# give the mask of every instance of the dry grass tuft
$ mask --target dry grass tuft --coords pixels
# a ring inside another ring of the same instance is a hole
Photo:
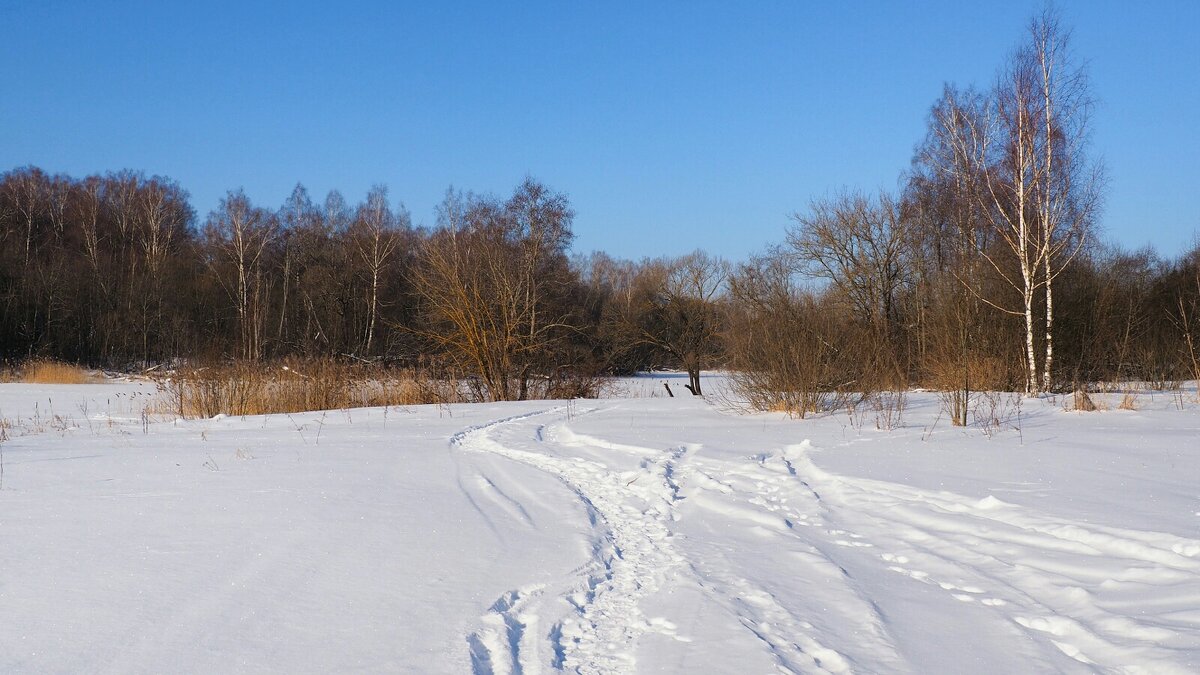
[[[99,381],[92,373],[76,365],[49,360],[29,361],[19,369],[19,378],[21,382],[39,384],[91,384]]]
[[[1071,410],[1082,412],[1091,412],[1107,410],[1107,405],[1102,401],[1094,400],[1083,388],[1078,388],[1074,392],[1071,398]]]
[[[186,418],[207,417],[223,414],[238,416],[340,409],[362,407],[458,402],[463,400],[456,381],[432,377],[413,370],[394,370],[330,360],[312,360],[277,363],[235,363],[183,369],[159,384],[164,396],[163,410]]]
[[[1082,389],[1078,389],[1074,392],[1073,399],[1073,409],[1077,411],[1088,412],[1092,412],[1097,410],[1097,406],[1087,392]]]
[[[1138,396],[1132,392],[1126,392],[1118,406],[1119,409],[1124,410],[1137,410],[1138,408],[1137,401],[1138,403]]]

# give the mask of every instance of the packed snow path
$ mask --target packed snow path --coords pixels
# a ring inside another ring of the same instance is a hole
[[[125,672],[720,673],[1171,673],[1200,672],[1200,409],[1146,396],[1143,410],[1077,415],[1049,401],[1026,401],[1021,431],[939,428],[937,398],[915,393],[901,425],[886,431],[840,413],[802,421],[731,413],[701,400],[640,398],[572,403],[535,402],[334,411],[263,417],[154,421],[140,414],[129,391],[0,388],[5,438],[0,440],[0,608],[0,672]]]
[[[672,551],[665,521],[671,514],[672,499],[668,479],[669,463],[657,464],[647,482],[657,483],[645,489],[634,488],[635,479],[608,470],[603,463],[581,457],[564,458],[538,451],[542,445],[557,444],[557,427],[548,432],[543,424],[530,425],[547,414],[535,413],[497,421],[454,437],[453,444],[466,449],[498,454],[555,475],[576,493],[586,507],[590,524],[601,527],[593,547],[594,555],[580,570],[586,580],[567,597],[580,616],[558,620],[551,630],[554,666],[584,672],[631,672],[634,668],[632,650],[641,634],[652,627],[639,610],[639,599],[657,589],[662,578],[669,575],[683,559]],[[536,673],[545,655],[521,640],[535,614],[527,607],[515,616],[514,600],[524,599],[530,589],[511,590],[491,608],[503,617],[501,630],[485,630],[471,637],[473,662],[477,672]],[[533,450],[524,450],[525,441],[534,441]]]
[[[684,666],[695,642],[729,638],[679,628],[697,608],[648,616],[641,604],[658,591],[690,596],[708,612],[732,616],[779,672],[914,672],[967,665],[1001,673],[1039,662],[1061,671],[1194,673],[1200,615],[1200,541],[1170,534],[1106,527],[1040,513],[988,496],[981,499],[876,480],[835,475],[813,465],[811,443],[706,453],[704,444],[670,441],[657,448],[580,432],[577,427],[622,428],[631,411],[627,405],[584,409],[559,407],[499,420],[457,434],[451,443],[462,450],[502,456],[554,475],[578,495],[595,530],[594,557],[580,568],[582,582],[557,591],[576,612],[564,614],[546,589],[515,589],[499,600],[469,639],[476,673],[535,673],[546,667],[582,672],[629,672]],[[679,644],[639,650],[639,640],[647,633],[667,634]],[[957,646],[943,643],[950,633],[975,637]],[[540,641],[529,630],[537,624],[548,628]],[[650,655],[651,664],[640,663],[639,652]]]

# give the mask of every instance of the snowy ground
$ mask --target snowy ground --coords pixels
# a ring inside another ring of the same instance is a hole
[[[65,387],[0,385],[3,467],[0,506],[0,672],[478,672],[865,673],[1200,672],[1200,405],[1168,394],[1142,395],[1136,411],[1065,412],[1057,401],[999,400],[1000,428],[951,428],[933,394],[915,393],[895,429],[875,411],[800,420],[741,414],[689,397],[666,398],[659,379],[644,378],[624,388],[633,399],[367,409],[264,417],[156,422],[140,414],[152,388],[135,383]]]

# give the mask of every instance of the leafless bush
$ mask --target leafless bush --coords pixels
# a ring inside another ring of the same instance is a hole
[[[538,398],[551,399],[564,399],[568,400],[588,398],[598,398],[604,395],[610,384],[609,379],[599,375],[573,369],[562,369],[554,377],[545,379],[545,387]]]
[[[540,376],[528,375],[522,380],[515,377],[506,383],[510,391],[517,391],[520,387],[525,393],[524,398],[528,400],[568,400],[582,398],[597,398],[602,395],[608,382],[607,378],[585,371],[564,368],[550,376]],[[473,375],[467,375],[458,379],[450,377],[443,377],[432,381],[445,383],[455,381],[462,399],[472,402],[483,402],[491,400],[491,388],[495,383],[488,384],[483,379]],[[452,402],[442,396],[437,402]]]
[[[1187,398],[1185,392],[1181,387],[1177,387],[1172,392],[1172,400],[1178,410],[1183,410],[1186,408]]]
[[[939,418],[943,414],[950,418],[953,426],[965,426],[970,407],[970,391],[962,388],[938,391],[940,406]]]
[[[867,397],[867,401],[874,414],[875,425],[878,430],[891,430],[903,426],[903,418],[907,403],[907,394],[903,391],[882,391]]]
[[[1005,429],[1021,431],[1021,415],[1023,396],[1017,393],[992,391],[983,391],[978,393],[973,414],[976,423],[986,436],[991,437],[996,433]]]
[[[183,417],[211,417],[220,413],[237,416],[381,406],[458,403],[487,400],[487,394],[478,378],[463,377],[451,370],[403,368],[393,369],[363,363],[326,360],[295,360],[272,363],[239,362],[184,368],[159,381],[160,409]],[[605,381],[598,377],[587,377],[565,370],[552,378],[533,378],[530,389],[535,398],[584,398],[598,396]]]
[[[736,302],[730,317],[726,345],[735,370],[731,378],[734,392],[753,409],[784,412],[796,417],[839,409],[859,398],[856,373],[859,366],[844,347],[851,341],[843,326],[837,323],[832,313],[822,310],[815,296],[794,286],[786,262],[779,256],[767,256],[744,266],[730,281],[730,291]]]
[[[1152,377],[1147,380],[1146,385],[1148,388],[1155,391],[1168,392],[1178,391],[1182,385],[1182,380],[1164,373]]]
[[[994,391],[1007,390],[1014,382],[1014,373],[1011,363],[997,355],[972,354],[965,361],[952,354],[941,357],[933,353],[927,360],[927,385],[940,391],[943,408],[955,426],[966,426],[973,394],[977,391]]]

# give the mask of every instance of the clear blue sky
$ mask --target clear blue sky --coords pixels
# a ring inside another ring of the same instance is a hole
[[[841,187],[894,188],[923,133],[926,115],[945,82],[987,84],[1042,2],[734,2],[627,3],[541,2],[315,3],[0,1],[0,171],[27,164],[77,175],[127,167],[170,176],[187,188],[202,219],[228,188],[243,187],[256,203],[274,208],[302,181],[318,200],[333,187],[358,202],[373,183],[385,183],[419,223],[429,224],[448,185],[505,196],[527,173],[568,194],[577,211],[575,250],[601,249],[623,257],[682,253],[698,247],[736,259],[782,238],[790,213]],[[1059,3],[1080,55],[1089,60],[1097,97],[1093,149],[1109,166],[1110,187],[1102,225],[1109,237],[1131,248],[1147,243],[1176,254],[1200,231],[1200,0]]]

